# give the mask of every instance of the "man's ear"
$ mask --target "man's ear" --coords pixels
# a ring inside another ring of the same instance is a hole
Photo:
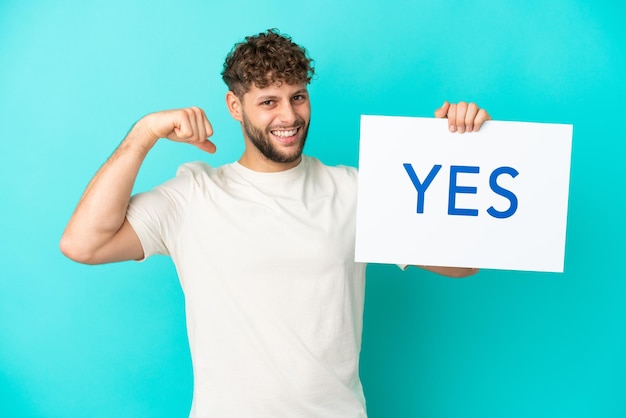
[[[226,95],[226,102],[228,110],[233,118],[238,121],[243,122],[242,111],[242,105],[241,101],[232,91],[228,91]]]

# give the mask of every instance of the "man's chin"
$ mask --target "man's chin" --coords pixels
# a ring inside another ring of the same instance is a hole
[[[302,155],[302,150],[297,151],[299,152],[291,153],[275,153],[273,157],[274,158],[270,158],[272,161],[280,163],[285,163],[285,164],[299,161]]]
[[[276,159],[280,160],[283,162],[293,162],[299,160],[303,152],[303,145],[300,137],[293,142],[288,144],[284,144],[277,141],[274,142],[272,148],[272,153]]]

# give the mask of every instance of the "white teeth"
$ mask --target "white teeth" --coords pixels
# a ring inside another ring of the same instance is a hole
[[[282,137],[289,137],[294,135],[297,133],[297,129],[293,129],[295,130],[282,131],[278,131],[278,130],[272,132],[275,136]]]

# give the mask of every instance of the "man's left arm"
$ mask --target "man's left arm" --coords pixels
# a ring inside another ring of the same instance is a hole
[[[452,132],[462,133],[469,132],[477,132],[485,121],[492,120],[490,116],[485,110],[480,108],[474,103],[461,102],[457,103],[449,103],[447,100],[443,105],[434,112],[436,118],[448,118],[448,129]],[[456,278],[464,278],[475,274],[480,270],[477,268],[451,267],[437,266],[423,266],[416,266],[447,277]]]
[[[463,278],[471,276],[477,273],[480,270],[477,268],[453,267],[433,266],[429,266],[419,265],[418,267],[423,269],[429,271],[448,277],[453,278]]]

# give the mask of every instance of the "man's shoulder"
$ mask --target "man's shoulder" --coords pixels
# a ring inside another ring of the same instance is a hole
[[[214,167],[207,163],[202,161],[194,161],[192,162],[187,162],[182,164],[178,167],[176,175],[178,176],[185,175],[191,175],[204,174],[209,175],[215,172],[219,167]]]
[[[157,189],[170,190],[176,190],[181,193],[189,194],[194,192],[194,190],[202,190],[210,184],[221,183],[224,176],[224,171],[230,164],[226,164],[221,166],[214,166],[202,161],[185,162],[177,167],[176,175],[158,186]]]
[[[357,177],[357,169],[354,167],[346,165],[327,165],[317,158],[309,156],[303,156],[306,160],[308,166],[312,167],[312,169],[319,171],[325,171],[333,175],[353,177]]]

